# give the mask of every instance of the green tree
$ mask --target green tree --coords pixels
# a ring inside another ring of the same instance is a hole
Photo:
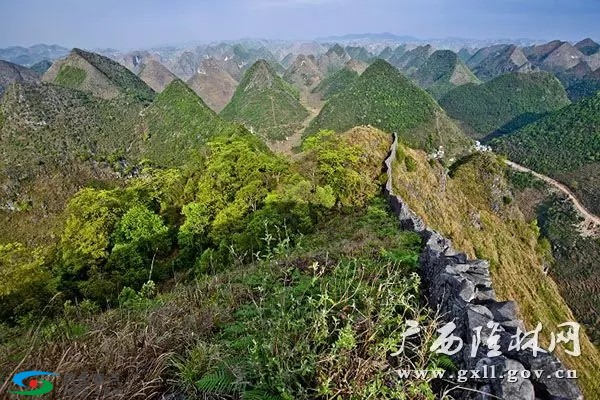
[[[322,130],[315,135],[306,139],[303,146],[303,150],[309,153],[309,157],[313,159],[316,164],[316,175],[318,179],[318,183],[324,187],[328,186],[331,187],[338,203],[344,206],[360,205],[364,200],[361,195],[360,191],[361,183],[361,177],[358,171],[360,164],[360,157],[361,153],[359,148],[345,143],[342,138],[333,131],[329,130]]]
[[[10,243],[4,245],[0,244],[0,317],[3,319],[40,309],[51,295],[54,290],[54,286],[51,273],[47,267],[43,253],[41,249],[32,250],[19,243]]]
[[[196,187],[194,201],[184,206],[182,212],[186,219],[179,230],[179,243],[184,246],[196,247],[211,243],[220,246],[221,242],[230,243],[233,235],[243,230],[246,216],[262,207],[265,198],[287,172],[289,167],[281,158],[271,153],[267,147],[256,138],[250,135],[240,135],[231,137],[220,137],[209,143],[210,152],[206,160],[203,172]]]
[[[109,248],[111,235],[124,210],[118,191],[97,190],[87,188],[76,194],[69,203],[66,211],[67,217],[65,227],[61,237],[62,264],[60,270],[62,274],[77,276],[83,280],[90,268],[100,266],[106,261],[109,255]]]

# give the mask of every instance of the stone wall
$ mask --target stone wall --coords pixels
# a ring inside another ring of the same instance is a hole
[[[457,398],[486,400],[490,399],[521,400],[561,400],[584,399],[573,380],[550,378],[557,370],[567,370],[556,357],[547,353],[538,353],[535,358],[531,350],[507,351],[517,329],[525,331],[522,321],[518,319],[516,305],[513,301],[497,302],[490,274],[488,261],[482,260],[469,260],[466,255],[454,249],[451,241],[427,226],[393,190],[392,168],[398,144],[397,134],[394,134],[394,140],[389,154],[385,161],[385,170],[387,177],[384,194],[403,228],[418,233],[423,239],[424,248],[420,258],[422,276],[429,305],[440,314],[444,322],[454,322],[457,327],[453,334],[463,339],[463,350],[453,357],[459,369],[480,370],[482,377],[484,369],[490,370],[494,365],[497,379],[471,379],[465,384],[456,384],[470,390],[456,390],[451,394]],[[486,327],[490,321],[498,324],[502,355],[489,358],[487,354],[489,349],[485,346],[490,330]],[[528,370],[532,372],[531,379],[520,378],[512,384],[506,377],[500,378],[504,370]],[[470,356],[474,332],[476,327],[482,327],[481,344],[475,356]],[[539,378],[533,374],[534,370],[543,371]]]

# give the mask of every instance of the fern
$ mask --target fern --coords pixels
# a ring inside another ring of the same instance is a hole
[[[196,387],[202,392],[206,394],[236,394],[239,390],[239,386],[235,377],[227,371],[221,369],[213,373],[205,374],[200,380],[196,382]]]
[[[457,368],[454,362],[449,356],[445,355],[441,355],[436,361],[435,359],[435,366],[442,369],[452,371],[456,370]]]
[[[280,396],[275,396],[265,392],[261,390],[251,390],[243,393],[242,398],[242,400],[281,400]]]

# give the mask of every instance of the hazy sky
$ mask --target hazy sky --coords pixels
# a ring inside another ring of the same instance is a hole
[[[0,0],[0,46],[54,43],[70,47],[77,46],[89,48],[111,47],[120,49],[196,41],[206,42],[239,38],[302,39],[351,33],[386,32],[428,38],[458,37],[481,38],[581,39],[588,36],[600,41],[600,0],[417,0],[171,0]]]

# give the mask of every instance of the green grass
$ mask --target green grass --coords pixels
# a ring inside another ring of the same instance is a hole
[[[57,74],[56,81],[57,84],[64,86],[76,88],[83,83],[86,77],[86,72],[82,69],[74,67],[67,65],[63,65],[60,69],[59,73]]]
[[[395,368],[435,369],[439,360],[428,352],[429,339],[409,345],[414,353],[389,358],[398,348],[406,319],[418,320],[430,339],[435,326],[431,316],[420,304],[420,280],[416,271],[421,239],[414,234],[400,231],[396,219],[389,213],[383,199],[375,199],[367,208],[334,215],[292,247],[286,246],[256,262],[224,266],[219,273],[199,276],[195,281],[180,284],[156,297],[134,292],[117,308],[99,314],[87,305],[66,304],[63,317],[40,322],[39,329],[26,332],[21,328],[0,327],[0,364],[12,369],[32,343],[36,345],[20,367],[31,368],[42,360],[47,367],[62,374],[85,370],[102,371],[106,368],[120,375],[124,394],[151,397],[151,393],[172,391],[190,398],[228,396],[267,399],[308,399],[317,397],[366,398],[395,399],[409,392],[423,399],[435,399],[430,382],[418,380],[398,380],[392,375]],[[87,388],[76,400],[90,394],[99,395],[98,388]],[[75,350],[84,348],[85,356]],[[57,386],[57,396],[64,388]]]

